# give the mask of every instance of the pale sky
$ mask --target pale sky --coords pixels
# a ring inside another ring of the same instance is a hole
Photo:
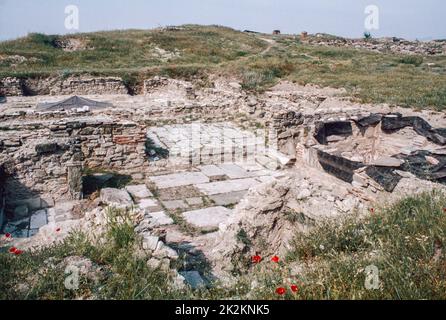
[[[366,18],[364,11],[368,5],[376,5],[380,10],[379,29],[370,31],[374,37],[387,36],[394,36],[410,39],[446,39],[446,1],[442,0],[155,0],[4,0],[0,0],[0,40],[13,39],[25,35],[30,32],[39,32],[49,34],[62,34],[73,32],[66,29],[64,23],[66,17],[65,6],[73,4],[79,7],[79,28],[76,32],[135,28],[140,29],[148,29],[161,26],[191,23],[196,24],[218,24],[241,30],[247,29],[269,33],[274,29],[279,29],[284,33],[299,33],[306,30],[310,33],[323,32],[348,37],[361,37],[365,30],[364,22]]]

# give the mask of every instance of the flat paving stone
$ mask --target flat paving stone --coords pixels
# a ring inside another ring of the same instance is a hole
[[[105,188],[100,190],[100,200],[109,205],[120,207],[129,207],[133,205],[133,202],[129,194],[125,189]]]
[[[132,197],[140,199],[145,198],[153,197],[153,195],[147,187],[146,185],[142,184],[140,185],[129,185],[125,187],[128,192],[132,195]]]
[[[170,225],[174,223],[173,219],[166,215],[166,213],[162,211],[158,212],[151,213],[149,214],[150,218],[155,224],[159,226]]]
[[[240,179],[221,181],[195,185],[198,189],[207,195],[213,195],[238,191],[247,190],[252,187],[256,185],[260,184],[260,182],[253,178],[248,178],[244,179]]]
[[[196,289],[206,287],[206,283],[204,279],[201,276],[198,271],[184,271],[178,273],[182,276],[183,276],[185,281],[192,289]]]
[[[154,199],[150,199],[150,198],[148,199],[144,199],[140,200],[139,204],[138,205],[141,209],[145,209],[153,207],[157,207],[159,206],[158,202]]]
[[[175,187],[191,185],[205,183],[209,182],[209,178],[201,172],[186,172],[182,173],[178,173],[166,175],[158,176],[153,176],[148,179],[155,183],[158,188],[162,189]]]
[[[245,195],[247,191],[245,189],[244,191],[240,191],[221,194],[213,195],[209,196],[209,198],[213,201],[214,201],[215,205],[222,206],[231,205],[239,203],[240,201]]]
[[[206,166],[201,166],[197,168],[201,170],[201,172],[210,178],[217,177],[225,175],[225,172],[220,168],[215,165],[204,165]]]
[[[262,183],[267,183],[272,182],[276,180],[276,178],[272,176],[260,176],[256,178],[256,179]]]
[[[32,215],[30,219],[30,229],[38,229],[42,227],[47,224],[47,214],[46,210],[39,210]]]
[[[225,176],[226,174],[230,179],[234,179],[245,178],[249,177],[249,173],[243,168],[237,165],[230,163],[224,163],[226,164],[221,164],[217,166],[224,172]]]
[[[171,200],[169,201],[162,201],[162,203],[164,206],[166,208],[170,210],[183,209],[187,209],[188,207],[188,205],[182,200]]]
[[[249,161],[244,161],[236,162],[235,164],[243,168],[249,172],[264,170],[265,168],[256,162],[254,158],[253,158]]]
[[[215,207],[211,207],[182,213],[183,217],[185,218],[187,222],[197,227],[204,228],[218,227],[220,223],[224,222],[229,218],[233,211],[222,206],[217,206]]]
[[[189,204],[191,206],[195,206],[202,205],[203,203],[203,199],[200,197],[193,197],[191,198],[187,198],[186,200],[187,204]]]

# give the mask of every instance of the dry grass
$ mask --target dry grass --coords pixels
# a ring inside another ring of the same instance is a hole
[[[427,57],[384,54],[350,48],[338,48],[304,45],[294,38],[287,36],[277,36],[273,38],[276,42],[267,50],[269,44],[263,38],[271,36],[242,33],[226,27],[186,25],[182,30],[172,31],[150,30],[128,30],[69,35],[87,42],[86,50],[66,52],[55,45],[55,40],[65,38],[69,36],[48,36],[35,34],[17,40],[0,43],[0,56],[24,56],[27,60],[21,63],[12,63],[8,60],[0,60],[0,77],[10,76],[29,77],[56,75],[64,77],[74,74],[108,75],[123,77],[130,88],[147,77],[159,74],[180,78],[204,78],[210,73],[218,73],[238,76],[245,90],[260,92],[275,84],[281,79],[287,79],[303,84],[309,83],[347,89],[347,94],[365,102],[396,104],[409,107],[442,109],[446,107],[446,56]]]

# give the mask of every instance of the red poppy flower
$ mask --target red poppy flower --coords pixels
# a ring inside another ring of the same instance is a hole
[[[59,232],[60,232],[61,228],[58,228],[54,231]]]
[[[18,249],[16,249],[14,253],[15,255],[19,255],[23,253],[23,251]]]
[[[262,259],[260,255],[256,255],[252,257],[252,262],[255,263],[259,263]]]
[[[5,236],[6,238],[10,238],[11,236],[11,234],[10,233],[6,233]]]
[[[276,293],[280,295],[281,295],[285,294],[286,290],[285,288],[281,287],[280,287],[276,289]]]
[[[374,213],[375,209],[374,208],[370,208],[370,212],[373,213]]]
[[[299,289],[297,285],[292,285],[290,286],[291,290],[291,291],[296,292],[298,292]]]
[[[279,257],[277,256],[273,256],[271,259],[272,262],[278,263],[279,261]]]
[[[12,246],[9,250],[10,253],[15,253],[17,250],[17,248],[13,247]]]
[[[446,214],[446,208],[443,208],[443,212],[445,212]]]

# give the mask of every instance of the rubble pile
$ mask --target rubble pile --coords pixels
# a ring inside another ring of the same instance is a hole
[[[410,41],[394,37],[390,38],[362,39],[351,39],[325,35],[321,34],[317,34],[315,35],[309,35],[302,40],[302,42],[314,45],[341,47],[345,47],[368,50],[381,53],[392,53],[410,55],[444,55],[446,51],[446,41],[442,40],[426,41]]]

